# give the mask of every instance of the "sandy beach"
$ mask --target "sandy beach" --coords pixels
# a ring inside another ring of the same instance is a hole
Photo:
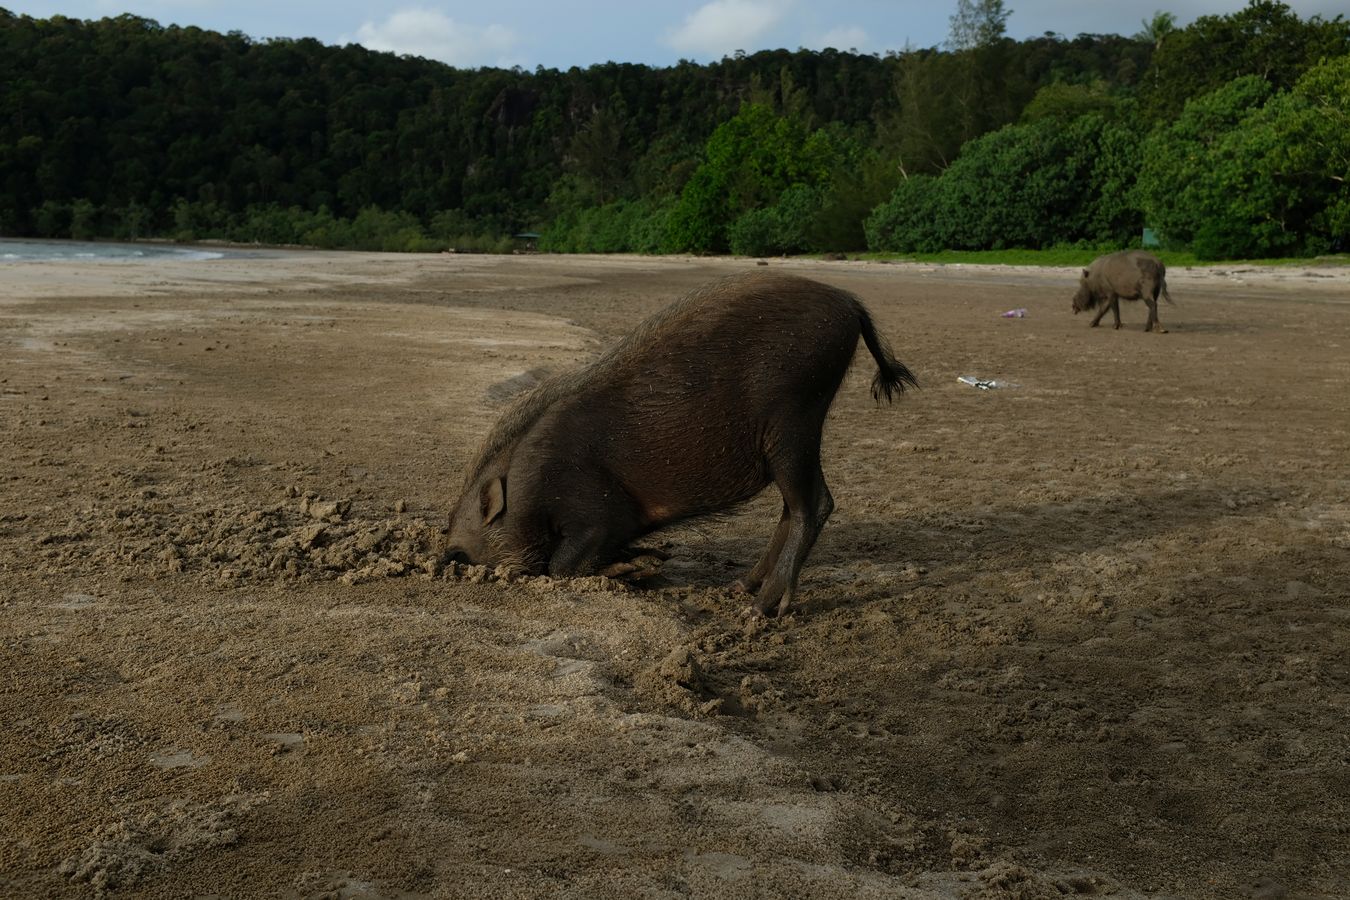
[[[800,602],[785,619],[741,622],[742,601],[726,589],[767,542],[780,504],[771,491],[729,517],[651,537],[671,558],[652,582],[504,578],[443,568],[436,543],[465,465],[523,373],[580,364],[683,292],[756,263],[729,259],[254,252],[205,261],[0,263],[0,896],[23,897],[972,897],[1346,897],[1350,878],[1350,268],[1317,266],[1171,270],[1165,335],[1143,333],[1143,305],[1123,304],[1124,329],[1094,328],[1068,308],[1078,270],[781,260],[768,263],[857,292],[923,388],[884,408],[867,396],[870,360],[858,358],[825,426],[824,466],[837,507],[802,575]],[[957,381],[963,374],[1016,385],[984,392]]]

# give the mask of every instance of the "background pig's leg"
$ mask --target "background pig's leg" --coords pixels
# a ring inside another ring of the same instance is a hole
[[[834,505],[819,464],[818,450],[772,466],[775,482],[782,493],[789,515],[787,532],[782,549],[759,591],[754,606],[764,615],[776,607],[779,616],[785,612],[793,596],[800,571]]]
[[[778,559],[788,535],[791,522],[789,509],[785,503],[780,519],[767,547],[757,563],[750,572],[733,582],[732,589],[739,592],[754,593],[758,591],[767,575]]]
[[[1106,303],[1101,306],[1098,312],[1092,321],[1090,327],[1098,327],[1100,321],[1112,306],[1112,303]]]
[[[1114,318],[1114,328],[1118,330],[1122,327],[1119,308],[1119,296],[1113,295],[1111,303],[1111,308]]]
[[[1148,304],[1149,313],[1148,320],[1145,329],[1147,333],[1155,330],[1161,333],[1166,333],[1166,329],[1162,325],[1158,316],[1156,296],[1151,298],[1146,296],[1144,301]]]

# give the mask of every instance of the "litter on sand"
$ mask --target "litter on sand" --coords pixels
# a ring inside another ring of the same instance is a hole
[[[1001,314],[1001,317],[1006,318],[1022,318],[1027,316],[1028,312],[1027,308],[1015,308],[1007,311]]]
[[[1000,381],[995,378],[978,378],[974,375],[957,375],[955,380],[971,387],[976,387],[980,390],[995,390],[1001,387],[1017,387],[1016,383]]]

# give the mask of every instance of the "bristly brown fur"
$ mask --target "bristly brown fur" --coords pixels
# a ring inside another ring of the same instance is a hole
[[[860,321],[860,329],[864,343],[878,365],[878,371],[871,384],[871,396],[879,403],[883,395],[888,403],[893,402],[894,393],[903,393],[907,385],[917,387],[917,379],[910,370],[896,359],[887,340],[876,332],[871,316],[860,300],[850,295],[855,305]]]
[[[786,273],[751,273],[717,282],[690,294],[638,325],[631,334],[584,367],[550,378],[511,406],[492,430],[469,469],[447,531],[447,548],[465,559],[564,576],[593,573],[621,556],[633,541],[662,528],[712,518],[750,500],[772,483],[784,497],[779,528],[760,561],[738,584],[755,595],[754,610],[782,612],[789,605],[803,561],[835,505],[820,466],[821,431],[861,339],[878,367],[872,383],[873,398],[890,400],[917,381],[877,332],[868,311],[852,293]],[[512,484],[508,502],[498,477]]]
[[[696,300],[714,291],[724,290],[740,277],[734,277],[699,288],[645,320],[630,334],[589,363],[548,378],[531,391],[514,401],[507,409],[487,436],[466,472],[464,485],[466,489],[477,481],[487,467],[505,451],[514,446],[519,440],[553,404],[575,392],[576,388],[587,383],[629,347],[646,342],[646,336],[659,328]]]
[[[488,435],[466,471],[464,485],[467,490],[503,452],[509,450],[554,403],[574,393],[577,388],[597,378],[633,347],[645,348],[651,345],[650,335],[665,328],[671,320],[698,308],[701,301],[722,294],[729,296],[748,293],[768,295],[785,287],[763,273],[751,272],[728,277],[699,288],[642,322],[633,332],[588,364],[550,377],[511,404]],[[853,306],[859,318],[861,337],[879,368],[871,384],[871,394],[879,403],[883,396],[888,403],[908,386],[918,387],[917,379],[910,370],[896,359],[887,340],[878,334],[866,308],[852,292],[813,283],[812,290],[827,290],[845,299]],[[792,280],[791,288],[801,288]]]
[[[484,440],[473,460],[466,470],[464,485],[466,490],[475,483],[489,465],[503,452],[514,445],[552,404],[569,393],[572,387],[581,381],[579,376],[587,369],[584,367],[550,377],[532,390],[513,401]]]
[[[504,565],[512,569],[527,572],[535,572],[544,570],[547,561],[541,548],[534,547],[526,548],[513,546],[509,537],[503,529],[495,527],[488,527],[483,530],[484,541],[490,548],[497,565]]]

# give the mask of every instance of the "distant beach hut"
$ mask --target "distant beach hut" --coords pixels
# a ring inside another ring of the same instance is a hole
[[[517,242],[517,252],[533,252],[537,250],[537,243],[542,234],[531,232],[522,232],[512,236]]]

